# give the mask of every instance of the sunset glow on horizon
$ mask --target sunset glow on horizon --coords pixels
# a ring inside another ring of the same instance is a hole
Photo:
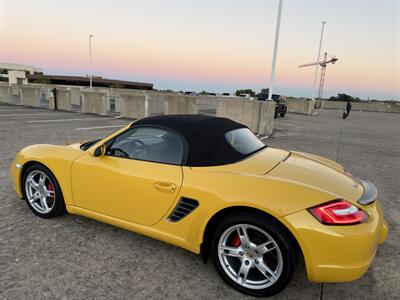
[[[43,68],[45,74],[85,75],[89,72],[88,34],[93,34],[94,75],[117,79],[152,82],[156,89],[188,90],[224,92],[232,92],[240,88],[251,88],[258,91],[269,84],[278,1],[251,0],[247,1],[199,0],[131,1],[47,0],[18,1],[0,0],[0,62],[5,62],[34,65]],[[335,65],[329,65],[327,69],[324,98],[344,92],[362,98],[400,100],[400,5],[398,0],[376,1],[338,1],[284,0],[277,64],[276,92],[285,95],[311,97],[314,68],[298,68],[299,65],[315,61],[322,20],[327,22],[322,52],[327,51],[329,56],[336,55],[339,60]]]

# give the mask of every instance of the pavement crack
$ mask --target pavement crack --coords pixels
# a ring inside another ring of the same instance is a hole
[[[0,226],[0,231],[4,231],[3,230],[15,225],[32,219],[35,217],[29,217],[31,218],[27,218],[20,220],[14,222],[1,227]]]
[[[323,295],[324,283],[321,283],[321,289],[320,296],[320,300],[323,300]]]

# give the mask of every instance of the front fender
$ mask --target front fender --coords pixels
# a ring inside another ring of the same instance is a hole
[[[37,145],[29,146],[21,150],[16,156],[11,166],[11,171],[14,188],[21,199],[23,194],[21,183],[22,175],[26,168],[35,163],[39,163],[45,165],[55,176],[62,190],[64,200],[66,205],[73,205],[73,198],[71,186],[70,173],[72,162],[83,153],[79,148],[76,147],[39,144]]]

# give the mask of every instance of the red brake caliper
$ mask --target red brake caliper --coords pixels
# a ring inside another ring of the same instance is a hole
[[[240,238],[238,234],[233,238],[232,245],[234,247],[239,247],[241,244]]]
[[[47,185],[47,189],[50,191],[54,191],[53,185],[49,182]]]

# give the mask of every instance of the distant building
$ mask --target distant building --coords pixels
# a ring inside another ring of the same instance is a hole
[[[33,75],[27,75],[29,82],[34,83],[44,83],[61,85],[78,86],[89,86],[90,82],[89,77],[79,76],[50,75],[39,75],[35,74]],[[111,79],[108,79],[100,77],[92,77],[92,86],[95,87],[120,88],[130,89],[151,90],[153,89],[153,84],[149,83],[127,81]]]
[[[0,81],[5,81],[9,83],[10,85],[13,84],[27,84],[28,80],[27,76],[30,75],[38,75],[43,74],[43,73],[42,69],[30,65],[26,65],[7,63],[0,63]]]
[[[5,63],[0,63],[0,81],[7,81],[10,85],[17,84],[21,85],[23,84],[34,83],[51,84],[75,86],[90,86],[90,81],[88,76],[76,76],[54,75],[44,75],[42,69],[33,66]],[[95,87],[120,88],[130,89],[151,90],[153,89],[153,84],[151,83],[136,82],[103,78],[101,77],[92,77],[92,86]]]

